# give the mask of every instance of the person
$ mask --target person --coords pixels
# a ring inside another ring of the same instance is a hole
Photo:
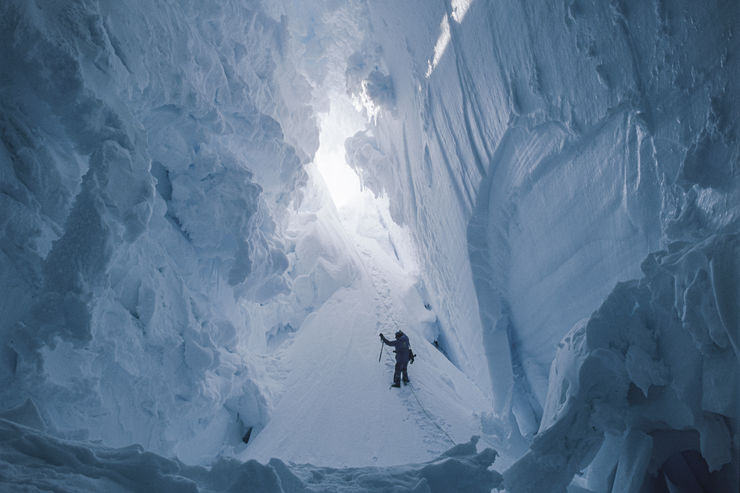
[[[413,354],[410,348],[409,338],[399,329],[395,334],[396,341],[390,341],[381,332],[380,337],[384,344],[395,347],[396,361],[392,387],[400,387],[401,376],[403,376],[403,380],[404,384],[409,383],[407,368],[410,359],[413,360]]]

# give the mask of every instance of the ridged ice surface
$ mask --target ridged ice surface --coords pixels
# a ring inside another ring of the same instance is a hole
[[[293,121],[303,105],[288,106],[280,91],[299,99],[308,95],[307,83],[288,67],[278,67],[284,27],[252,6],[239,2],[210,9],[193,6],[85,2],[72,5],[8,2],[2,8],[2,64],[5,68],[2,81],[3,291],[2,402],[9,408],[32,396],[53,428],[115,445],[138,442],[150,449],[196,459],[200,453],[191,443],[204,443],[202,434],[219,437],[207,445],[210,455],[220,448],[227,428],[239,426],[238,414],[250,414],[256,422],[265,414],[264,402],[250,377],[249,362],[239,350],[253,329],[240,299],[262,301],[288,289],[280,276],[289,266],[275,218],[306,178],[302,165],[316,148],[317,131],[311,120]],[[303,148],[289,144],[277,117],[297,134],[304,132]]]
[[[513,414],[519,433],[535,436],[530,453],[504,477],[511,491],[547,491],[566,487],[575,472],[583,471],[608,434],[603,460],[578,485],[598,491],[639,489],[649,461],[653,478],[666,457],[663,451],[673,438],[651,438],[659,430],[692,430],[710,469],[732,477],[737,471],[737,449],[730,451],[738,402],[738,380],[728,375],[737,375],[738,237],[738,128],[731,115],[738,112],[736,26],[740,13],[734,3],[630,2],[595,4],[588,2],[479,2],[468,4],[464,18],[442,5],[424,11],[413,4],[370,6],[375,34],[394,84],[395,99],[374,130],[348,142],[353,164],[374,190],[389,193],[393,216],[410,227],[426,270],[421,273],[447,334],[453,360],[482,386],[492,385],[494,410],[505,418]],[[573,342],[576,334],[601,342]],[[684,368],[688,361],[696,361],[694,374]],[[673,405],[676,398],[685,402],[685,409]],[[599,392],[610,395],[600,404]]]

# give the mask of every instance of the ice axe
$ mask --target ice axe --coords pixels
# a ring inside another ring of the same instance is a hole
[[[381,349],[379,357],[379,363],[381,360],[383,349],[385,344],[383,340],[381,338]]]

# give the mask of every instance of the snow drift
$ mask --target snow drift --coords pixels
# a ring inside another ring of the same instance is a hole
[[[231,459],[221,459],[208,468],[191,466],[144,451],[139,445],[116,449],[57,439],[37,430],[0,418],[0,437],[4,443],[0,468],[11,473],[0,485],[32,491],[59,489],[67,491],[103,491],[226,492],[257,491],[266,493],[337,492],[385,491],[390,492],[413,491],[419,493],[441,493],[461,488],[465,491],[487,493],[502,483],[500,474],[486,469],[495,461],[496,454],[491,448],[476,453],[477,437],[424,464],[383,468],[371,467],[348,469],[321,468],[308,465],[288,465],[276,458],[263,465],[254,460],[242,462]]]

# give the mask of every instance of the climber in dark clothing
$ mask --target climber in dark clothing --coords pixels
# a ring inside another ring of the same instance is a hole
[[[395,333],[396,341],[389,341],[381,332],[380,336],[381,340],[387,345],[395,347],[396,361],[392,387],[400,387],[401,374],[403,377],[403,381],[405,384],[409,382],[407,368],[409,361],[413,362],[414,356],[410,348],[409,338],[400,330]]]

